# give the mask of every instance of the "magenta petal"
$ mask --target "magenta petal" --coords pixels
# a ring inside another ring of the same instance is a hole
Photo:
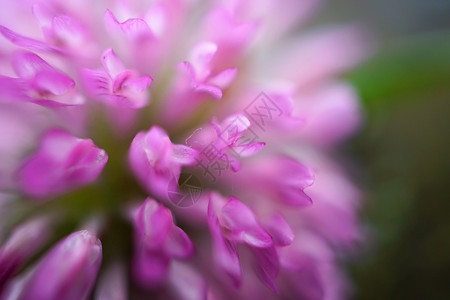
[[[85,89],[92,97],[103,102],[108,105],[113,106],[127,108],[138,109],[143,107],[148,104],[149,98],[145,90],[146,90],[152,81],[152,78],[148,76],[138,76],[137,73],[131,70],[127,70],[122,62],[112,49],[107,49],[102,56],[102,63],[106,72],[98,70],[82,69],[82,77]]]
[[[242,144],[235,146],[233,146],[233,149],[242,157],[248,157],[254,155],[260,151],[265,147],[266,143],[262,142],[253,142],[251,143],[246,144]]]
[[[304,127],[300,133],[301,136],[321,146],[329,146],[337,143],[354,133],[361,123],[361,110],[357,94],[350,85],[342,83],[333,83],[322,86],[314,91],[301,102],[300,109],[306,121]]]
[[[134,72],[130,70],[126,70],[124,71],[119,73],[114,77],[111,78],[113,79],[112,92],[114,94],[119,94],[123,92],[123,86],[126,81],[134,75]]]
[[[99,97],[107,95],[110,93],[111,84],[111,80],[107,74],[103,71],[87,69],[83,69],[82,72],[83,85],[88,93],[89,94],[96,97]]]
[[[237,68],[230,68],[221,72],[213,77],[209,80],[208,79],[208,83],[219,87],[222,89],[227,88],[232,82],[235,78],[237,74]]]
[[[144,20],[139,18],[135,18],[129,19],[123,22],[119,22],[111,11],[107,10],[104,17],[106,27],[111,31],[117,31],[118,28],[124,33],[126,37],[132,40],[137,41],[155,37],[148,25]]]
[[[217,50],[217,45],[213,43],[209,42],[203,42],[196,45],[192,51],[189,60],[195,69],[197,73],[199,73],[200,77],[204,77],[209,74],[201,74],[203,73],[207,73],[209,65]]]
[[[242,280],[242,270],[238,256],[236,244],[232,242],[225,240],[222,234],[220,224],[215,211],[214,204],[211,198],[208,205],[208,225],[211,232],[212,237],[213,241],[213,251],[214,259],[217,265],[224,271],[229,275],[233,282],[236,287],[240,285]],[[215,198],[215,195],[210,196]]]
[[[116,78],[115,77],[126,69],[123,63],[113,50],[114,49],[108,48],[102,55],[102,62],[103,66],[112,79]]]
[[[86,185],[96,180],[106,163],[108,158],[104,150],[98,148],[93,144],[91,140],[85,140],[77,138],[62,130],[51,130],[43,137],[41,145],[37,151],[25,162],[19,173],[19,184],[23,192],[30,196],[38,198],[46,197],[62,193],[80,186]]]
[[[54,95],[63,95],[75,86],[75,82],[67,76],[59,72],[51,71],[42,71],[37,74],[31,82],[32,86],[37,90],[43,93],[50,93]]]
[[[176,226],[172,226],[172,227],[165,244],[166,253],[175,258],[188,258],[193,255],[194,248],[193,244],[186,233],[180,228]]]
[[[277,253],[274,246],[267,248],[252,248],[256,263],[255,264],[256,272],[261,281],[268,287],[273,291],[279,295],[279,291],[276,282],[278,276],[280,265]]]
[[[70,235],[56,245],[43,259],[32,274],[30,280],[26,283],[20,296],[20,299],[27,300],[57,300],[61,299],[74,300],[83,299],[88,296],[95,282],[102,258],[102,247],[100,241],[93,235],[87,231],[79,231]]]
[[[145,187],[151,192],[162,198],[167,198],[168,187],[171,182],[177,181],[180,175],[182,164],[190,163],[191,157],[190,151],[183,147],[172,143],[164,130],[157,126],[153,126],[148,132],[141,132],[136,135],[131,145],[129,153],[129,160],[130,166],[136,176],[144,187]],[[187,159],[179,154],[181,152],[187,153]]]
[[[98,281],[95,293],[94,300],[127,300],[128,288],[127,272],[123,265],[118,263],[114,263],[103,270]]]
[[[183,85],[187,85],[191,86],[194,83],[196,82],[196,71],[192,64],[184,61],[185,62],[180,62],[177,66],[176,70],[177,70],[180,76],[183,80],[181,80],[182,84],[179,85],[183,87],[185,86]]]
[[[117,94],[114,94],[113,89],[113,84],[111,79],[109,75],[104,72],[99,70],[83,69],[82,74],[83,85],[86,91],[91,97],[108,105],[115,107],[135,108],[139,108],[147,104],[147,100],[144,93],[143,97],[137,98],[131,98],[126,95],[123,95],[121,91]],[[122,88],[120,86],[123,82],[116,81],[116,88],[118,89]]]
[[[208,94],[214,98],[215,99],[221,99],[223,94],[221,89],[216,86],[209,84],[197,84],[195,87],[195,91],[200,93],[204,93]]]
[[[170,210],[159,204],[154,200],[147,198],[145,202],[140,206],[135,223],[137,229],[140,234],[141,235],[137,238],[142,240],[147,248],[157,248],[161,246],[164,241],[168,238],[173,226],[173,219]]]
[[[27,100],[48,106],[55,106],[78,105],[83,103],[84,99],[73,92],[74,90],[75,82],[71,78],[52,67],[40,57],[33,53],[23,52],[15,55],[13,59],[13,67],[18,76],[27,80],[27,91],[24,92],[30,96]]]
[[[191,165],[195,163],[198,156],[198,151],[187,146],[183,145],[173,145],[173,157],[174,161],[182,165]]]
[[[53,18],[52,23],[52,27],[53,33],[57,39],[57,40],[61,41],[66,45],[80,45],[86,38],[86,34],[85,30],[81,24],[74,18],[67,15],[58,15]]]
[[[314,181],[314,174],[312,169],[289,157],[281,157],[277,162],[280,178],[278,179],[277,188],[279,196],[284,203],[295,206],[306,206],[312,204],[312,200],[304,191],[304,189],[312,185]]]
[[[30,101],[34,100],[28,95],[29,88],[30,89],[28,81],[23,79],[13,78],[2,76],[0,74],[0,91],[1,89],[0,98],[1,101],[17,101],[15,100],[22,101]]]
[[[137,250],[133,259],[132,270],[133,268],[133,276],[136,282],[142,286],[148,288],[154,288],[163,284],[166,278],[168,270],[170,263],[170,259],[169,257],[158,252],[146,251],[143,247]]]
[[[126,88],[133,90],[135,92],[142,92],[146,90],[150,85],[153,80],[150,76],[140,76],[142,77],[137,77],[129,78],[123,83],[123,87]]]
[[[144,142],[145,140],[145,132],[139,132],[135,137],[132,142],[129,152],[128,157],[130,167],[137,178],[146,188],[151,189],[146,184],[150,184],[149,180],[151,176],[150,168],[152,167],[150,163],[147,158],[146,151],[144,150],[146,146]]]
[[[51,28],[52,22],[55,12],[51,10],[50,11],[49,7],[41,3],[34,3],[32,6],[32,12],[34,17],[35,17],[43,31],[47,29]]]
[[[312,204],[313,202],[311,198],[300,188],[295,186],[286,186],[281,188],[279,192],[282,198],[285,203],[294,206],[307,206]]]
[[[48,238],[49,234],[49,227],[48,220],[41,218],[33,219],[21,225],[14,230],[6,241],[5,241],[0,249],[0,292],[4,284],[22,265],[44,245]]]
[[[238,113],[230,116],[225,119],[220,125],[220,131],[218,132],[223,140],[227,141],[227,146],[231,146],[235,144],[241,137],[244,132],[251,126],[250,121],[242,114]]]
[[[72,150],[66,161],[66,167],[69,171],[65,175],[66,180],[82,185],[87,184],[96,180],[100,174],[107,161],[107,156],[104,150],[98,149],[95,145],[92,140],[88,139],[80,140],[76,146]]]
[[[0,25],[0,32],[5,38],[9,40],[14,44],[21,47],[35,51],[51,52],[60,54],[63,52],[59,49],[48,45],[47,44],[37,40],[20,35],[5,27]]]
[[[36,54],[28,52],[20,52],[15,54],[12,61],[12,64],[15,72],[19,77],[27,79],[31,79],[37,74],[42,71],[55,71],[55,69],[49,65],[49,64]]]
[[[270,247],[273,243],[271,236],[259,225],[253,212],[248,207],[235,197],[231,197],[223,207],[219,219],[222,226],[230,232],[230,238],[240,242],[244,242],[253,247]]]
[[[204,278],[199,274],[195,270],[195,269],[186,264],[179,262],[174,261],[171,263],[171,267],[168,280],[170,289],[171,292],[175,294],[175,299],[192,300],[196,300],[207,299],[207,286]]]
[[[276,246],[286,246],[291,244],[295,236],[292,229],[286,221],[284,217],[278,214],[276,214],[269,219],[265,222],[264,226],[267,232],[271,235]]]
[[[145,153],[146,159],[148,163],[152,167],[156,169],[165,169],[169,174],[172,170],[170,168],[174,166],[172,162],[173,145],[164,129],[157,126],[153,126],[149,131],[145,133],[143,141],[142,149]]]

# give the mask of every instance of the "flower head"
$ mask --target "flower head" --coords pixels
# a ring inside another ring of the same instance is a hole
[[[339,267],[338,254],[353,247],[362,237],[356,213],[359,194],[337,162],[328,158],[329,150],[355,131],[361,120],[356,92],[348,84],[340,82],[336,75],[357,63],[367,50],[360,30],[349,26],[302,35],[292,35],[292,29],[306,21],[315,11],[317,1],[274,0],[198,1],[179,0],[23,1],[5,0],[7,14],[0,12],[0,254],[0,297],[24,299],[132,299],[152,296],[163,299],[345,299],[349,283]]]

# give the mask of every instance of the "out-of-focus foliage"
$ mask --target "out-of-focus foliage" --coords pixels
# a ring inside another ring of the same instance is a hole
[[[362,257],[354,263],[352,274],[355,284],[355,299],[448,299],[450,292],[450,201],[449,193],[450,173],[450,52],[450,3],[446,1],[356,1],[346,0],[347,7],[353,7],[345,14],[337,7],[334,16],[324,16],[325,19],[354,19],[371,27],[378,41],[377,51],[368,61],[345,77],[356,86],[362,98],[367,120],[364,128],[348,150],[357,158],[362,169],[354,179],[361,181],[365,187],[366,201],[361,213],[370,225],[368,230],[370,243]]]

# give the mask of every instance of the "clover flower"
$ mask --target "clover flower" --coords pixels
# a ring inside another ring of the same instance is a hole
[[[168,299],[346,299],[351,286],[341,266],[341,257],[363,238],[357,215],[359,192],[330,153],[359,127],[361,116],[357,96],[351,87],[336,77],[363,59],[368,50],[363,33],[353,26],[330,27],[298,34],[298,30],[316,11],[318,1],[274,0],[193,1],[189,0],[12,1],[2,1],[0,23],[0,298],[5,299],[138,299],[150,297]]]

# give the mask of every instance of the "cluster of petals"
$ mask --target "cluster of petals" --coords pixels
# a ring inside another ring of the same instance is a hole
[[[313,15],[320,0],[225,0],[203,1],[179,0],[23,1],[5,0],[0,15],[0,299],[75,299],[131,299],[152,296],[161,299],[347,299],[350,288],[347,277],[340,267],[339,254],[354,248],[363,237],[357,214],[359,192],[339,164],[328,155],[334,147],[355,132],[361,123],[361,113],[357,95],[351,86],[336,77],[363,59],[368,51],[363,33],[353,26],[326,28],[304,35],[291,34]],[[187,191],[180,188],[183,172],[199,179],[200,185]],[[193,197],[192,206],[182,207],[171,201],[171,192]],[[216,174],[207,160],[216,160],[227,166]],[[122,239],[133,243],[130,247],[116,244]],[[61,237],[64,232],[65,237],[52,245],[55,236]],[[124,230],[116,233],[119,224]]]
[[[134,276],[139,283],[144,286],[157,286],[163,284],[168,272],[170,263],[172,259],[187,259],[193,255],[194,247],[191,241],[185,232],[174,224],[174,222],[171,211],[162,205],[151,199],[147,199],[137,210],[134,221],[135,233],[135,251],[133,265]]]

